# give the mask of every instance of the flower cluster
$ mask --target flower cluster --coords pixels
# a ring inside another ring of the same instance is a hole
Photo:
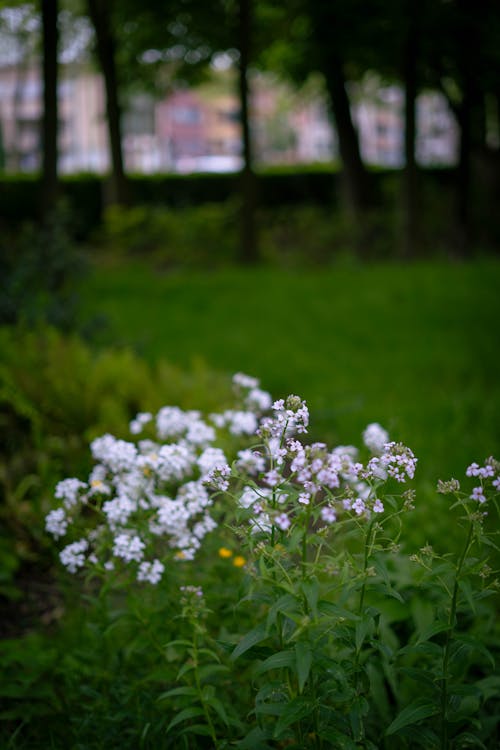
[[[469,498],[482,504],[485,503],[487,499],[486,491],[490,490],[496,493],[500,493],[500,462],[492,457],[490,457],[484,461],[483,466],[479,466],[477,463],[473,463],[466,469],[466,476],[471,477],[478,478],[481,483],[473,488]]]
[[[271,395],[260,389],[258,379],[238,373],[233,382],[238,399],[237,408],[204,419],[199,411],[184,411],[175,406],[164,406],[157,414],[139,413],[130,424],[130,431],[136,440],[122,440],[108,434],[95,439],[90,446],[95,465],[86,482],[73,478],[63,480],[56,486],[55,497],[61,503],[46,516],[46,530],[57,539],[72,535],[73,539],[60,553],[60,560],[72,574],[87,566],[96,566],[108,571],[128,566],[133,568],[138,581],[157,584],[165,572],[165,559],[192,560],[205,535],[217,526],[211,514],[214,493],[228,490],[231,471],[224,451],[215,444],[222,430],[238,436],[255,434],[259,420],[272,403]],[[78,539],[77,529],[82,526],[84,530]]]
[[[379,424],[368,425],[362,438],[371,455],[366,465],[358,461],[358,450],[352,446],[340,446],[332,450],[323,443],[306,444],[300,440],[309,427],[309,413],[306,402],[294,395],[273,402],[271,396],[260,388],[258,379],[239,373],[232,378],[238,400],[236,407],[205,418],[197,411],[184,411],[175,406],[164,406],[157,414],[139,413],[129,425],[135,441],[120,440],[109,434],[92,441],[91,452],[96,463],[86,483],[72,477],[57,484],[55,496],[62,504],[49,513],[46,520],[47,531],[57,538],[66,537],[81,519],[92,528],[65,547],[60,554],[61,560],[71,573],[91,564],[109,571],[131,565],[138,580],[157,584],[164,573],[169,550],[171,559],[192,560],[206,534],[217,526],[211,514],[214,494],[230,491],[252,532],[263,535],[288,532],[298,520],[325,526],[333,525],[342,514],[360,519],[385,512],[379,489],[387,481],[404,482],[415,474],[416,459],[410,449],[400,443],[390,442],[388,434]],[[224,451],[217,443],[222,434],[236,441],[254,441],[237,452],[231,469]]]
[[[257,433],[262,440],[260,447],[240,452],[235,465],[243,482],[237,501],[253,534],[273,535],[275,531],[288,532],[295,524],[314,523],[329,526],[346,513],[358,518],[368,518],[385,510],[379,494],[382,485],[391,480],[401,483],[414,477],[417,460],[409,448],[400,443],[390,442],[388,433],[378,424],[370,424],[363,433],[364,442],[372,455],[366,465],[358,461],[358,450],[352,446],[340,446],[332,450],[323,443],[304,444],[298,436],[307,432],[309,415],[306,404],[296,396],[274,402],[272,415],[261,418]]]

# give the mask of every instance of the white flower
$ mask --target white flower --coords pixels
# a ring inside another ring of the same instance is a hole
[[[152,583],[150,584],[156,585],[160,580],[166,567],[158,560],[156,559],[152,562],[144,561],[140,563],[137,575],[137,580]]]
[[[107,434],[94,440],[91,444],[91,449],[93,457],[98,461],[105,465],[112,473],[118,473],[132,469],[134,467],[137,456],[137,449],[134,444],[121,440],[116,439],[111,435]]]
[[[265,470],[265,460],[263,456],[256,451],[253,451],[249,449],[238,451],[238,459],[236,463],[237,468],[251,475],[255,475]]]
[[[66,533],[68,525],[68,520],[63,508],[58,508],[49,512],[46,517],[45,528],[50,533],[56,538],[64,536]]]
[[[141,561],[144,555],[143,551],[145,547],[145,545],[138,535],[133,536],[126,533],[122,533],[115,537],[113,547],[113,555],[129,562],[133,560],[137,561]]]
[[[59,556],[62,563],[67,568],[70,573],[75,573],[78,569],[83,567],[85,563],[85,552],[88,548],[88,542],[85,538],[68,545],[61,551]]]
[[[137,510],[137,502],[129,498],[130,497],[120,495],[104,503],[102,509],[106,516],[110,527],[113,530],[120,526],[125,526],[127,523],[131,514]]]
[[[213,469],[203,478],[203,482],[214,489],[224,492],[229,488],[229,478],[231,474],[231,468],[227,465],[222,466],[217,466]]]
[[[227,460],[225,455],[221,448],[207,447],[200,456],[197,461],[202,477],[218,466],[223,466],[227,465]]]
[[[205,445],[215,440],[215,429],[201,420],[193,420],[189,425],[185,438],[188,443],[195,445]]]
[[[261,412],[269,409],[272,404],[272,398],[269,393],[258,388],[252,388],[249,392],[245,399],[245,404],[249,409]]]
[[[240,506],[244,508],[248,508],[262,500],[262,498],[268,498],[272,497],[272,490],[265,488],[259,488],[258,491],[250,486],[246,486],[240,496],[238,501]]]
[[[130,422],[129,428],[131,433],[135,435],[141,433],[143,429],[143,427],[153,419],[152,414],[148,413],[138,413],[135,418],[135,419]]]
[[[257,378],[238,372],[233,376],[232,380],[234,385],[247,389],[257,388],[261,382]]]
[[[237,436],[242,435],[252,435],[256,432],[258,424],[257,419],[254,413],[249,411],[227,410],[222,415],[225,424],[228,428],[230,433]]]
[[[75,478],[68,478],[63,480],[56,485],[55,493],[55,497],[62,500],[65,507],[69,509],[77,504],[80,498],[80,490],[83,490],[87,488],[87,484]]]
[[[192,451],[186,445],[174,444],[168,444],[161,447],[158,454],[157,465],[157,472],[160,479],[166,482],[181,481],[185,478],[191,475],[196,458]]]
[[[363,442],[373,454],[380,454],[383,452],[385,444],[389,442],[389,433],[377,423],[370,423],[363,432]]]

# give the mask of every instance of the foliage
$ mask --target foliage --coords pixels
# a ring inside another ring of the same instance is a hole
[[[468,466],[465,479],[438,483],[438,497],[452,496],[456,502],[435,499],[460,531],[460,549],[440,554],[429,544],[410,555],[407,539],[413,505],[420,501],[411,487],[401,494],[401,484],[411,480],[416,462],[409,448],[390,441],[380,425],[371,425],[363,435],[365,446],[357,456],[352,445],[330,450],[325,444],[303,442],[309,415],[304,401],[292,395],[258,420],[259,427],[230,468],[218,463],[203,480],[213,493],[211,512],[220,526],[205,538],[194,562],[169,563],[160,582],[133,584],[135,562],[115,555],[116,569],[106,572],[88,554],[88,574],[67,598],[69,608],[58,643],[47,636],[7,642],[0,651],[4,735],[14,748],[56,746],[62,741],[91,748],[110,746],[120,738],[120,747],[253,748],[436,748],[495,747],[498,740],[498,627],[495,602],[499,584],[492,566],[499,530],[487,531],[484,511],[498,518],[500,464],[492,458]],[[168,447],[184,441],[200,413],[168,411],[157,414],[156,425]],[[108,474],[122,479],[135,470],[126,458],[131,443],[116,442],[111,450],[94,454]],[[247,409],[258,403],[259,413],[270,403],[253,378],[239,374],[234,381]],[[82,521],[90,520],[85,508],[91,497],[70,498],[65,484],[62,501],[71,514],[81,501]],[[234,410],[211,418],[220,437],[236,423]],[[130,427],[141,442],[147,421],[140,416]],[[144,514],[151,495],[146,488],[141,508]],[[80,589],[86,593],[84,605],[76,603]]]
[[[45,323],[67,330],[75,327],[77,310],[76,280],[83,272],[83,259],[71,239],[69,228],[71,218],[66,204],[60,204],[41,225],[25,224],[16,240],[8,234],[3,234],[0,252],[0,271],[3,283],[0,298],[0,325],[20,323],[31,325]]]
[[[199,268],[209,268],[237,261],[235,256],[237,212],[232,204],[207,203],[196,208],[188,208],[173,210],[158,206],[137,206],[133,208],[111,207],[105,213],[100,240],[105,249],[119,255],[125,253],[131,256],[147,256],[155,261],[162,269],[170,269],[178,267]]]
[[[44,570],[50,561],[41,521],[49,506],[55,483],[62,473],[80,473],[88,466],[85,447],[88,440],[110,429],[120,435],[126,432],[129,419],[137,410],[156,408],[167,399],[186,405],[194,396],[209,408],[226,397],[227,386],[224,378],[211,373],[201,361],[193,362],[189,374],[162,360],[152,369],[127,349],[104,349],[95,351],[75,336],[65,337],[50,328],[33,331],[10,327],[0,329],[0,349],[2,353],[0,372],[0,427],[5,438],[1,455],[0,480],[2,531],[0,535],[0,551],[2,566],[0,594],[11,597],[20,596],[21,590],[14,585],[16,573],[23,567],[35,566]]]

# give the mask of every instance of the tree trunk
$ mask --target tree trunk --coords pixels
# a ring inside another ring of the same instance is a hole
[[[309,10],[311,15],[313,50],[318,67],[324,77],[338,136],[339,150],[342,163],[346,197],[349,209],[359,223],[361,215],[371,202],[368,176],[361,157],[358,134],[353,121],[346,84],[342,54],[342,46],[345,29],[334,3],[329,0],[309,0]]]
[[[249,118],[249,91],[248,68],[250,59],[252,22],[252,0],[239,0],[239,50],[240,54],[238,83],[239,89],[243,150],[243,167],[241,175],[241,261],[247,264],[255,263],[258,259],[258,246],[256,222],[256,209],[257,199],[256,178],[253,167],[253,154]]]
[[[416,114],[418,34],[416,0],[409,0],[407,28],[404,49],[403,69],[405,89],[405,136],[404,140],[405,162],[403,177],[403,219],[404,223],[403,242],[403,256],[408,260],[415,256],[418,245],[418,178],[415,149],[416,141]]]
[[[344,171],[346,190],[349,206],[353,214],[358,217],[370,204],[367,173],[361,158],[358,135],[351,115],[349,99],[347,93],[346,84],[341,63],[332,52],[330,58],[331,64],[328,70],[324,71],[327,88],[330,98],[338,136],[339,149]]]
[[[128,188],[123,163],[121,124],[121,114],[118,93],[118,86],[115,56],[115,43],[111,27],[110,14],[111,3],[106,0],[88,0],[89,14],[96,32],[97,53],[105,84],[106,96],[106,107],[112,166],[110,201],[117,203],[126,203],[128,199]]]
[[[477,14],[482,11],[482,3],[477,7],[471,8],[466,0],[459,0],[458,7],[460,14],[457,39],[457,60],[462,92],[462,99],[458,108],[457,117],[460,129],[459,161],[457,183],[456,222],[456,252],[463,257],[471,256],[474,230],[471,204],[474,191],[473,183],[472,164],[474,150],[483,150],[485,141],[485,104],[484,93],[481,89],[480,64],[482,49],[480,28],[477,24]]]
[[[42,0],[41,6],[42,12],[43,42],[43,96],[42,141],[42,208],[44,212],[53,209],[57,201],[58,189],[57,154],[58,114],[58,102],[57,95],[58,73],[57,53],[58,45],[58,28],[57,24],[58,8],[57,0]]]

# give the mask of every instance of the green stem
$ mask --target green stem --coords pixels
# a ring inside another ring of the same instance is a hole
[[[218,748],[218,742],[214,726],[210,716],[210,713],[203,697],[198,668],[198,636],[196,630],[196,623],[194,623],[193,648],[193,655],[195,667],[194,668],[195,680],[198,697],[202,707],[206,721],[214,747],[214,748]]]
[[[363,579],[358,610],[358,615],[361,616],[363,609],[366,590],[366,583],[368,564],[368,560],[372,546],[372,535],[375,519],[372,515],[368,528],[365,540],[363,564]]]
[[[446,717],[446,712],[448,700],[448,670],[450,651],[454,629],[456,615],[459,581],[463,565],[472,542],[474,523],[470,520],[466,542],[459,560],[454,581],[448,627],[443,655],[441,687],[441,750],[447,750],[448,746],[448,729]]]

